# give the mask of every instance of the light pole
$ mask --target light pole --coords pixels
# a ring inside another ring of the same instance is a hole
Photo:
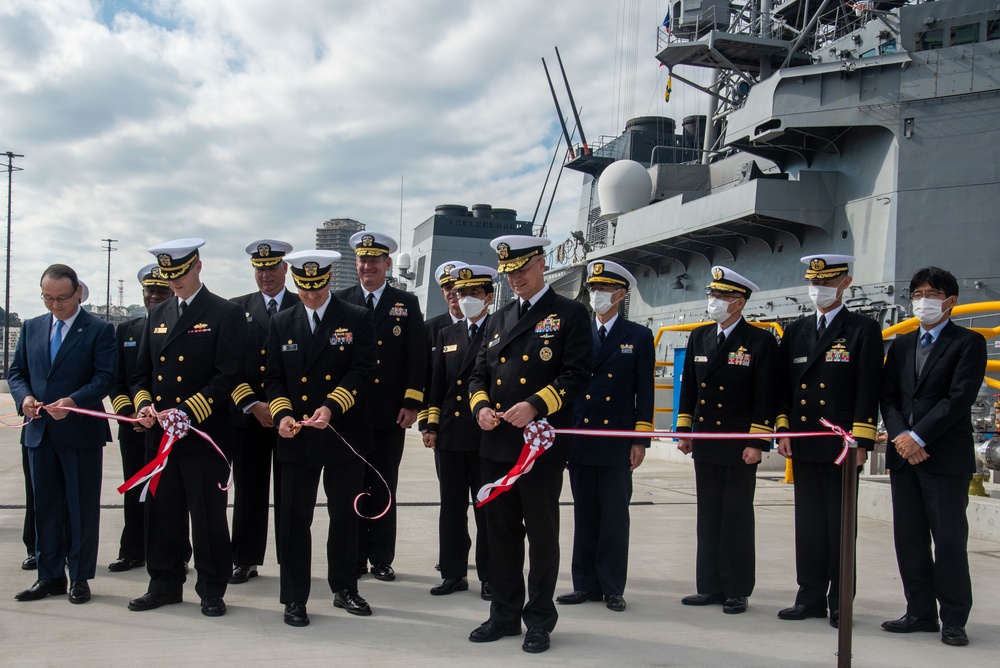
[[[9,366],[10,290],[11,226],[11,208],[12,178],[13,171],[22,171],[22,168],[13,167],[13,159],[25,156],[7,150],[5,154],[8,159],[7,167],[8,177],[7,231],[5,281],[5,297],[4,308],[5,312],[3,346],[3,374],[6,379]]]
[[[108,238],[101,241],[108,243],[104,250],[106,250],[108,255],[107,272],[107,291],[106,296],[107,300],[106,315],[106,321],[111,322],[110,314],[111,304],[110,298],[111,264],[111,253],[117,249],[112,247],[111,244],[117,242],[118,240]]]

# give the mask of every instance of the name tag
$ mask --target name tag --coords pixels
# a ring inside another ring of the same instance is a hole
[[[453,345],[448,345],[443,347],[442,352],[445,353],[453,352],[457,351],[459,345],[455,344],[451,344]]]
[[[124,347],[134,347],[138,344],[137,343],[136,341],[126,341],[128,342],[124,342]]]
[[[709,362],[707,356],[698,355],[694,357],[694,361],[697,363],[705,363]]]
[[[500,338],[496,338],[494,339],[488,343],[488,348],[490,348],[500,343]]]
[[[165,326],[160,326],[162,327],[157,327],[153,329],[153,333],[156,334],[166,334],[167,332],[167,327]]]
[[[282,352],[293,352],[298,350],[298,344],[285,344],[281,346]]]
[[[802,357],[799,357],[793,358],[792,363],[795,364],[804,363],[809,359],[805,356]]]

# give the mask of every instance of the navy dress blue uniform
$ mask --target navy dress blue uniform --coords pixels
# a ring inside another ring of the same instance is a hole
[[[826,431],[819,421],[822,417],[853,434],[859,445],[869,451],[873,449],[877,426],[878,399],[881,382],[883,345],[878,323],[866,316],[853,313],[842,307],[828,323],[824,334],[817,340],[817,314],[789,323],[778,347],[782,377],[777,431]],[[842,468],[834,462],[842,450],[843,440],[837,436],[791,439],[795,500],[795,545],[798,592],[794,603],[810,610],[824,610],[828,605],[832,613],[839,611],[840,539],[842,492]]]
[[[35,549],[39,580],[64,579],[67,566],[71,580],[89,580],[95,576],[98,549],[103,448],[112,437],[107,420],[73,413],[58,421],[42,409],[38,418],[32,420],[23,428],[21,439],[28,452],[34,496],[36,538]],[[22,405],[26,397],[33,396],[38,403],[50,403],[69,396],[81,408],[103,411],[103,400],[114,387],[117,363],[113,327],[79,308],[71,327],[67,328],[54,360],[50,358],[50,341],[54,317],[48,314],[25,320],[9,371],[8,379],[11,394],[19,414],[23,414]]]
[[[691,333],[685,358],[677,420],[677,431],[758,433],[771,434],[777,412],[777,383],[779,379],[777,344],[772,333],[754,327],[741,318],[720,349],[717,344],[717,325],[700,327]],[[722,439],[693,441],[697,494],[697,591],[701,594],[723,594],[727,599],[751,596],[755,582],[755,540],[753,503],[757,465],[747,465],[741,456],[746,447],[769,450],[770,435],[757,440]]]
[[[490,319],[489,315],[477,323],[476,333],[470,338],[468,321],[460,321],[440,330],[432,357],[432,372],[429,390],[427,431],[437,434],[435,450],[439,465],[439,484],[441,503],[439,518],[439,542],[440,568],[443,579],[467,577],[469,551],[472,544],[468,529],[468,506],[484,483],[479,455],[481,431],[469,406],[469,382],[483,339],[484,329]],[[476,527],[475,558],[477,576],[481,583],[489,580],[489,548],[484,507],[474,507]]]
[[[234,416],[238,446],[234,454],[234,495],[232,529],[232,564],[239,566],[262,565],[266,551],[272,469],[275,506],[275,533],[277,537],[280,512],[280,473],[276,455],[277,433],[273,427],[264,427],[247,409],[255,402],[267,402],[264,386],[267,353],[266,348],[271,317],[266,304],[269,297],[258,291],[232,299],[243,311],[247,328],[246,350],[243,355],[243,380],[233,392]],[[298,295],[285,290],[275,308],[277,312],[288,310],[300,302]]]
[[[969,482],[976,469],[970,409],[982,384],[987,357],[985,338],[949,320],[929,347],[919,376],[915,367],[920,330],[897,337],[889,347],[885,363],[880,407],[890,440],[909,430],[922,439],[929,458],[913,466],[901,457],[891,444],[885,452],[892,490],[894,540],[899,570],[907,603],[907,614],[919,620],[937,619],[936,600],[940,607],[940,621],[946,626],[965,626],[972,606],[972,591],[967,552],[968,528],[967,511]]]
[[[632,480],[630,452],[633,445],[649,446],[649,439],[574,436],[569,454],[569,474],[574,500],[574,537],[572,567],[573,585],[575,591],[601,593],[606,596],[623,594],[627,576],[629,537],[629,505],[632,493]],[[581,428],[651,431],[653,426],[654,380],[655,356],[651,331],[618,315],[602,343],[599,336],[596,318],[592,323],[593,372],[586,393],[574,404],[574,427]]]
[[[372,378],[376,364],[376,337],[370,312],[331,296],[316,332],[312,334],[305,306],[301,303],[272,317],[267,349],[268,353],[265,387],[276,426],[289,415],[296,420],[309,419],[321,405],[331,409],[331,425],[362,456],[369,458],[373,450],[372,422],[368,406],[379,401],[372,394]],[[281,580],[280,599],[282,603],[307,603],[310,591],[311,555],[311,527],[321,473],[331,521],[327,543],[327,578],[332,591],[357,593],[357,516],[354,509],[355,498],[363,492],[363,463],[331,429],[303,427],[292,439],[278,438],[278,455],[282,475],[279,532],[279,550],[281,554]]]
[[[525,400],[556,428],[572,426],[572,403],[584,390],[589,380],[593,353],[587,309],[581,304],[558,295],[547,285],[522,318],[518,318],[519,300],[511,300],[489,318],[474,372],[469,381],[473,416],[486,406],[501,412]],[[486,505],[490,551],[490,584],[493,590],[490,619],[501,629],[524,623],[551,633],[558,618],[553,599],[559,565],[559,499],[567,456],[567,442],[558,436],[551,448],[536,460],[532,469],[509,490]],[[502,420],[495,429],[483,432],[480,453],[485,481],[494,481],[507,474],[524,447],[523,431]],[[523,571],[525,536],[530,546],[526,601]]]
[[[188,414],[192,426],[209,434],[228,457],[232,457],[232,431],[231,394],[241,379],[246,330],[243,311],[233,303],[214,294],[204,284],[179,316],[176,296],[155,306],[147,316],[133,378],[134,403],[138,411],[151,404],[159,411],[175,408]],[[228,479],[228,466],[210,445],[193,432],[174,443],[155,496],[146,496],[146,556],[150,582],[149,591],[161,597],[179,597],[186,579],[184,566],[191,544],[197,576],[196,591],[203,598],[224,596],[231,570],[231,548],[227,512],[227,493],[218,487]],[[152,459],[164,433],[158,423],[148,430],[147,453]]]
[[[373,401],[370,407],[375,447],[370,462],[384,477],[389,486],[392,502],[389,512],[378,520],[362,519],[359,524],[359,533],[357,563],[362,566],[369,562],[373,564],[391,564],[395,557],[397,509],[396,490],[406,431],[396,423],[400,409],[405,407],[418,411],[422,408],[427,368],[427,337],[417,296],[386,285],[374,309],[373,315],[377,344],[376,367],[373,382],[378,401]],[[364,516],[374,516],[387,502],[384,484],[374,469],[368,468],[365,472],[365,491],[370,494],[362,505]],[[335,293],[336,297],[350,304],[366,307],[365,290],[359,285]]]

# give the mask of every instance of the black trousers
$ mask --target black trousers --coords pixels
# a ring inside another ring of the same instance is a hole
[[[728,597],[745,597],[751,595],[755,584],[755,521],[753,503],[755,491],[757,465],[737,465],[731,466],[696,462],[695,467],[697,506],[697,538],[696,581],[698,594],[714,594],[721,593]]]
[[[359,460],[354,459],[324,467],[316,467],[286,462],[281,463],[282,491],[279,543],[282,560],[280,566],[280,601],[285,604],[293,602],[307,603],[310,593],[312,550],[311,524],[313,520],[319,482],[321,474],[328,503],[327,509],[330,520],[326,549],[328,582],[332,592],[344,590],[357,592],[358,575],[356,562],[358,517],[354,509],[354,499],[361,493],[364,463]]]
[[[574,534],[572,564],[573,587],[575,591],[598,592],[608,595],[620,595],[624,593],[627,576],[630,525],[629,506],[632,494],[632,476],[628,466],[595,466],[570,463],[569,476],[574,499]]]
[[[839,611],[840,583],[841,520],[843,467],[832,462],[803,462],[793,458],[795,549],[798,590],[794,604],[820,609],[828,606],[831,611]]]
[[[235,429],[237,444],[233,460],[234,474],[234,495],[232,529],[232,561],[233,565],[250,566],[263,564],[266,550],[270,511],[272,465],[274,469],[273,483],[275,506],[275,536],[279,534],[280,510],[280,481],[279,466],[276,456],[277,433],[275,429],[258,425]],[[280,564],[280,549],[277,560]]]
[[[477,452],[435,451],[440,466],[439,485],[441,502],[439,514],[439,546],[441,574],[443,578],[456,578],[467,577],[469,552],[472,544],[468,526],[468,507],[482,486],[481,462]],[[476,539],[475,564],[478,579],[482,582],[489,581],[489,547],[485,509],[473,506],[476,526]]]
[[[195,450],[173,451],[161,475],[155,496],[148,494],[146,500],[146,546],[147,568],[150,578],[149,590],[166,595],[181,594],[185,580],[184,564],[193,552],[194,566],[197,573],[196,591],[200,597],[224,596],[232,570],[229,526],[227,513],[228,493],[218,487],[227,481],[228,468],[216,452],[207,446],[202,447]],[[155,453],[147,449],[150,459]],[[199,437],[192,435],[185,439]]]
[[[395,556],[397,517],[397,503],[396,494],[399,468],[404,448],[405,430],[397,427],[390,429],[375,429],[374,437],[375,448],[367,458],[374,468],[364,467],[364,491],[370,493],[362,505],[362,514],[371,517],[377,515],[384,509],[390,497],[385,493],[387,484],[391,498],[391,506],[386,514],[377,520],[359,519],[357,565],[382,563],[391,564]],[[379,473],[385,478],[384,484]]]
[[[536,460],[532,470],[518,479],[512,488],[485,505],[490,549],[490,584],[493,591],[490,618],[502,626],[514,625],[522,621],[528,627],[539,627],[550,632],[554,629],[558,616],[553,600],[559,567],[559,498],[562,486],[565,460],[558,457],[546,461],[547,453]],[[498,462],[482,459],[483,480],[495,481],[509,472],[513,462]],[[528,539],[528,556],[529,564],[526,593],[523,571],[525,556],[524,542]]]
[[[145,560],[145,544],[144,540],[145,512],[141,500],[141,486],[128,491],[123,495],[124,517],[124,524],[120,539],[119,558],[131,559],[139,561]],[[146,464],[145,432],[135,432],[131,424],[124,424],[119,434],[119,442],[123,472],[123,481],[128,480]]]
[[[900,469],[890,471],[893,512],[893,531],[897,561],[907,604],[907,614],[923,619],[937,618],[939,606],[942,624],[966,626],[972,605],[972,590],[967,548],[968,534],[967,505],[971,474],[951,475],[928,473],[919,465],[913,466],[905,462]]]

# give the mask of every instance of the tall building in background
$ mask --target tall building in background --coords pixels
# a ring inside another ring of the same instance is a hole
[[[349,243],[350,237],[355,233],[366,229],[365,224],[351,218],[334,218],[324,222],[316,231],[316,249],[333,250],[341,253],[342,257],[333,267],[330,289],[337,290],[354,286],[359,283],[355,263],[355,254]]]
[[[449,260],[459,260],[472,264],[495,266],[497,261],[495,253],[487,243],[500,235],[515,234],[531,235],[532,231],[530,221],[517,221],[517,211],[512,209],[494,208],[488,204],[475,204],[471,210],[462,205],[437,205],[434,215],[415,227],[410,255],[412,276],[405,277],[420,300],[426,319],[445,312],[446,306],[433,273],[439,265]]]

